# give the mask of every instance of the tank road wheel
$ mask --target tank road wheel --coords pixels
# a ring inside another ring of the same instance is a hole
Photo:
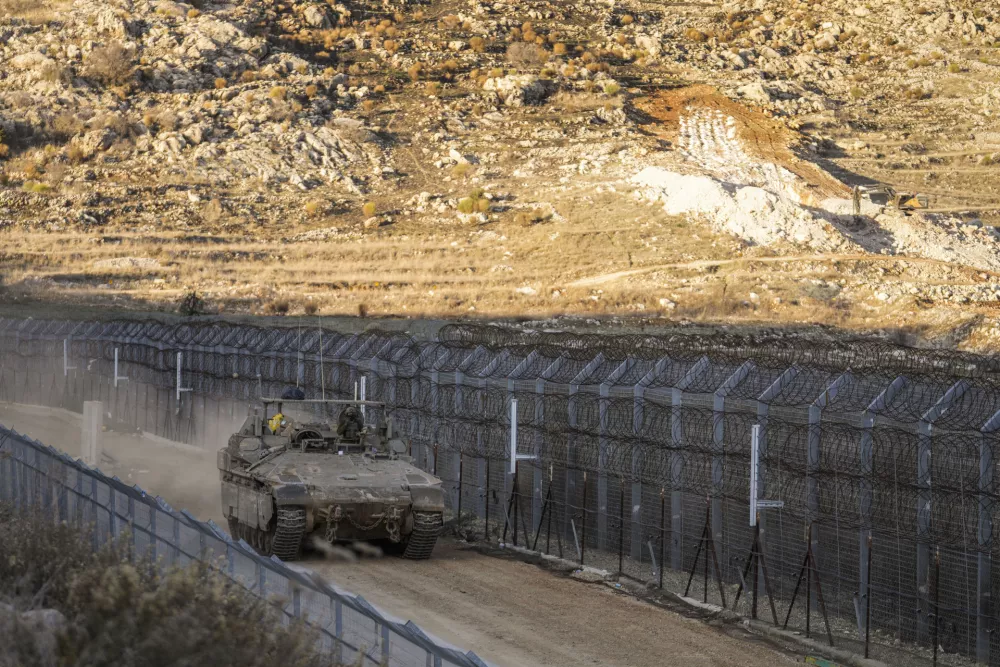
[[[413,530],[407,538],[402,557],[410,559],[429,559],[443,524],[443,515],[439,512],[428,512],[414,511],[414,525]]]
[[[306,511],[304,507],[286,507],[277,509],[277,521],[275,530],[270,540],[270,554],[286,561],[296,560],[299,556],[305,532],[306,522]]]

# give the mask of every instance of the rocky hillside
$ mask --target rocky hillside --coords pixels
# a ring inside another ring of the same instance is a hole
[[[690,263],[778,257],[861,261],[860,269],[837,280],[858,281],[854,295],[822,300],[839,325],[876,326],[888,303],[941,303],[942,284],[977,322],[1000,289],[997,225],[1000,203],[1000,9],[974,0],[777,2],[762,0],[697,4],[465,1],[231,2],[0,0],[0,234],[19,242],[4,244],[9,299],[48,296],[170,308],[193,289],[213,307],[243,310],[466,314],[624,313],[698,319],[810,321],[817,309],[806,297],[767,295],[768,310],[744,293],[718,312],[703,305],[733,296],[718,272],[692,280]],[[862,216],[851,210],[850,186],[874,183],[930,195],[932,212],[912,215],[866,203]],[[791,259],[767,285],[812,280],[809,269]],[[913,258],[922,275],[885,281],[886,263]],[[928,308],[913,309],[912,325],[926,321]]]

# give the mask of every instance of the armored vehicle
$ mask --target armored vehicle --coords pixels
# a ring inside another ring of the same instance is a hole
[[[244,540],[264,555],[275,555],[286,561],[299,558],[307,535],[315,535],[331,543],[359,540],[386,540],[406,558],[429,559],[442,525],[444,504],[441,480],[415,467],[402,441],[393,437],[391,420],[385,418],[381,425],[369,425],[364,418],[385,411],[382,403],[362,401],[297,400],[265,398],[261,407],[252,408],[243,426],[218,453],[223,509],[232,537]]]

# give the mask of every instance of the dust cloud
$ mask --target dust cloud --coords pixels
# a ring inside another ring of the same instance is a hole
[[[139,433],[131,434],[108,431],[100,433],[103,455],[98,468],[108,476],[117,476],[125,483],[139,486],[149,494],[160,496],[175,509],[188,511],[201,520],[213,520],[221,526],[226,526],[222,513],[219,477],[216,465],[216,449],[206,450]],[[77,458],[81,455],[82,415],[60,409],[14,404],[0,404],[0,424],[8,427]]]

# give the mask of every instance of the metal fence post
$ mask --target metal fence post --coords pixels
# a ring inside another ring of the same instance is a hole
[[[918,618],[918,632],[921,638],[926,638],[929,631],[927,627],[931,604],[930,595],[931,536],[932,502],[933,497],[931,476],[932,436],[933,425],[955,401],[960,399],[970,386],[968,382],[961,380],[950,387],[936,403],[922,415],[917,428],[918,440],[916,481],[918,488],[918,501],[916,521],[917,527],[917,582],[919,613]]]
[[[540,462],[543,451],[544,427],[544,404],[545,380],[540,377],[536,380],[535,387],[533,456],[536,458],[533,466],[532,489],[532,532],[536,533],[539,529],[541,523],[542,503],[543,471]]]
[[[343,648],[342,644],[343,634],[343,607],[342,603],[339,599],[331,598],[332,603],[334,610],[334,628],[335,636],[338,640],[334,652],[334,659],[336,664],[341,664],[343,660]]]
[[[997,432],[1000,428],[1000,410],[987,421],[982,429],[979,466],[980,470],[978,490],[978,531],[977,576],[978,580],[977,611],[976,657],[979,662],[989,665],[991,654],[990,639],[993,609],[992,600],[992,567],[994,494],[995,490],[995,459],[994,444]]]
[[[439,370],[431,370],[430,376],[431,416],[433,420],[433,434],[431,443],[425,443],[425,462],[428,471],[432,471],[436,474],[438,462],[438,450],[437,446],[439,442],[440,432],[440,395],[439,374]],[[431,462],[430,457],[433,448],[433,462]]]
[[[853,380],[849,373],[843,373],[832,383],[813,401],[808,410],[809,427],[807,439],[806,504],[806,525],[811,525],[819,519],[821,492],[819,478],[821,466],[822,440],[822,417],[823,411],[845,386]],[[810,530],[812,556],[818,562],[820,545],[819,530]],[[812,598],[812,609],[818,610],[818,598]]]
[[[597,544],[599,549],[607,549],[609,545],[608,534],[608,478],[606,468],[609,448],[608,439],[608,426],[609,392],[610,386],[606,383],[602,383],[599,387],[599,427],[598,450],[597,501]]]

